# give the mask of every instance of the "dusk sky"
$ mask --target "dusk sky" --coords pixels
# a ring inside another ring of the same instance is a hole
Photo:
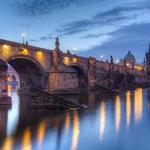
[[[22,42],[21,32],[25,32],[27,35],[26,39],[28,40],[30,45],[33,45],[45,48],[52,49],[54,48],[54,38],[59,36],[61,43],[61,50],[65,51],[69,48],[70,52],[73,48],[77,48],[79,54],[83,56],[93,56],[100,60],[100,55],[104,55],[104,59],[109,59],[110,55],[114,55],[114,59],[119,59],[124,56],[130,49],[135,56],[138,62],[143,61],[145,53],[148,49],[150,40],[150,0],[0,0],[0,16],[1,20],[0,25],[0,38],[3,39],[19,42]]]

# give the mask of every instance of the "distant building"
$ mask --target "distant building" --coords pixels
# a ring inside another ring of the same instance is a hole
[[[128,54],[124,57],[124,61],[125,60],[127,64],[131,65],[135,65],[136,64],[136,60],[134,56],[131,52],[132,51],[128,51]]]
[[[131,68],[136,64],[136,60],[134,56],[131,52],[132,51],[128,51],[127,55],[123,58],[125,59],[120,59],[120,60],[119,64],[122,65],[124,65],[125,62],[126,64],[129,68]]]
[[[146,54],[146,71],[149,76],[150,74],[150,46],[149,44],[149,49],[147,53]]]

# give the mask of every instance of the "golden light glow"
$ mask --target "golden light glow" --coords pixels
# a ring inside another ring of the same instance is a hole
[[[3,45],[3,49],[9,49],[9,46],[7,45]]]
[[[128,63],[125,65],[130,66],[130,64]]]
[[[2,56],[5,58],[9,57],[10,53],[11,53],[10,48],[10,46],[8,45],[3,45],[2,49],[3,47]]]
[[[13,148],[13,141],[12,136],[11,138],[10,136],[6,138],[3,145],[2,150],[12,150]]]
[[[143,67],[139,65],[135,65],[134,68],[139,71],[140,71],[144,68]]]
[[[21,52],[22,55],[29,55],[29,53],[27,49],[23,49]]]
[[[115,103],[116,108],[116,112],[115,117],[116,115],[115,119],[116,117],[116,131],[118,132],[120,127],[121,113],[121,105],[120,96],[116,96],[116,105]]]
[[[64,63],[65,65],[69,65],[70,61],[69,63],[69,57],[64,57]]]
[[[22,139],[22,150],[32,150],[31,143],[31,132],[29,128],[27,128],[24,132]]]
[[[78,142],[79,135],[80,131],[80,125],[78,113],[76,110],[74,113],[74,117],[73,126],[74,124],[73,131],[72,144],[71,150],[77,150]]]
[[[136,90],[135,89],[134,103],[134,107],[135,121],[137,122],[141,119],[142,115],[143,100],[142,96],[142,92],[143,92],[141,88]]]
[[[8,85],[7,89],[8,95],[9,96],[11,96],[11,87],[12,89],[11,85]],[[8,77],[7,80],[9,82],[11,82],[12,81],[11,77]]]
[[[103,100],[100,106],[100,124],[99,133],[100,141],[103,137],[105,128],[105,104]]]
[[[37,60],[41,63],[44,62],[44,56],[42,52],[41,51],[37,51],[39,52],[36,52],[36,56]]]
[[[43,121],[39,124],[37,136],[38,145],[41,147],[42,143],[44,139],[46,128],[46,123],[47,122]]]
[[[66,115],[65,126],[66,132],[67,134],[70,128],[70,115],[67,111]]]
[[[126,96],[126,125],[128,128],[130,124],[131,114],[131,95],[130,91],[127,91]]]
[[[72,60],[73,63],[77,63],[78,60],[76,60],[78,59],[74,57]]]

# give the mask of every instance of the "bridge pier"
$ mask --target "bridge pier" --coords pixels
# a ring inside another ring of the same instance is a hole
[[[7,79],[7,71],[8,67],[6,63],[4,61],[0,60],[0,105],[11,105],[11,99],[8,94],[8,90]]]

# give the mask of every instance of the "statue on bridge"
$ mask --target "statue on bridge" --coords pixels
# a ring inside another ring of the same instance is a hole
[[[60,46],[59,39],[57,36],[55,43],[55,49],[53,51],[53,65],[57,65],[56,66],[60,63],[61,63],[61,55]]]
[[[60,47],[59,38],[57,36],[55,44],[55,50],[60,50],[59,47]]]

